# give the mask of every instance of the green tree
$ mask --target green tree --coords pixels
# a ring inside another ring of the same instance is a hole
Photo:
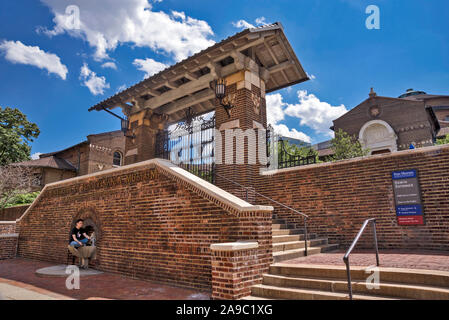
[[[447,135],[443,138],[437,139],[436,144],[438,145],[449,144],[449,134]]]
[[[318,152],[314,149],[311,147],[307,145],[299,146],[291,143],[285,140],[283,140],[278,142],[278,153],[281,161],[283,156],[287,158],[288,156],[283,152],[283,148],[288,154],[292,155],[299,156],[303,158],[310,157],[308,156],[313,156],[316,158],[316,162],[319,162],[318,157]]]
[[[369,149],[364,149],[358,140],[341,129],[339,129],[335,134],[335,138],[331,142],[331,147],[334,151],[333,160],[340,160],[358,157],[365,156],[369,154]]]
[[[37,125],[28,121],[26,116],[21,111],[7,107],[4,109],[0,106],[0,166],[9,165],[7,164],[29,160],[30,158],[31,147],[29,143],[39,136],[40,132]]]

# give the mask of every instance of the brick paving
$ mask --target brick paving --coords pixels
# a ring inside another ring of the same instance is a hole
[[[80,290],[70,290],[66,289],[65,284],[66,278],[62,277],[58,278],[36,276],[35,271],[41,268],[53,266],[51,263],[17,258],[18,259],[4,260],[0,261],[0,278],[21,282],[16,286],[25,286],[24,284],[30,285],[42,289],[42,292],[52,292],[76,299],[96,299],[100,298],[109,299],[132,300],[206,300],[210,298],[210,293],[165,285],[147,281],[133,279],[113,274],[106,273],[99,275],[84,277],[80,278]],[[14,283],[9,280],[8,283]]]
[[[393,250],[381,250],[379,255],[381,267],[403,268],[416,269],[449,271],[449,252],[421,251],[417,252]],[[338,251],[309,256],[286,261],[282,262],[289,264],[308,264],[331,265],[345,265],[342,259],[345,253],[342,249]],[[351,253],[350,258],[350,264],[354,266],[368,266],[375,265],[376,261],[374,251],[363,250]]]

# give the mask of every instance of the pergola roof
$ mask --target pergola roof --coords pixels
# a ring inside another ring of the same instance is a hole
[[[308,76],[302,67],[284,33],[282,25],[277,23],[261,27],[246,29],[166,69],[95,105],[89,111],[95,110],[112,109],[121,107],[124,113],[129,115],[144,109],[150,109],[157,113],[163,113],[169,115],[172,121],[181,119],[184,115],[183,110],[188,107],[192,107],[196,113],[204,113],[214,109],[214,93],[210,88],[210,82],[220,77],[225,77],[241,70],[249,70],[257,72],[263,76],[267,93],[308,80]]]

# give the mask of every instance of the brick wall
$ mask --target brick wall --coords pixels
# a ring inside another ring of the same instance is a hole
[[[20,230],[18,256],[60,263],[66,262],[69,232],[74,220],[80,217],[94,221],[99,230],[98,249],[98,269],[192,288],[211,289],[211,259],[210,244],[241,240],[255,240],[261,244],[258,252],[267,269],[271,259],[271,211],[266,209],[262,210],[250,205],[243,209],[235,209],[235,205],[226,202],[204,190],[203,184],[194,184],[191,180],[195,177],[162,160],[153,160],[118,169],[47,185],[39,197],[19,222]],[[192,178],[180,178],[180,172],[191,176]],[[41,236],[43,228],[46,232],[45,237]]]
[[[0,221],[14,221],[20,217],[26,210],[29,206],[30,205],[25,205],[23,206],[18,206],[9,208],[1,209],[0,212]]]
[[[11,221],[0,221],[0,235],[5,234],[12,234],[16,232],[16,223]]]
[[[1,234],[0,232],[0,260],[9,259],[15,258],[16,256],[17,243],[18,239],[18,235],[16,234]]]
[[[381,248],[449,250],[449,145],[397,152],[393,154],[373,156],[362,159],[347,160],[335,163],[330,163],[280,170],[276,173],[259,177],[258,191],[279,201],[301,211],[310,216],[310,231],[329,237],[331,242],[347,247],[353,239],[365,219],[374,217],[379,218],[378,225],[379,244]],[[396,217],[391,175],[392,170],[418,169],[426,222],[426,226],[398,226]],[[301,219],[280,208],[275,208],[275,212],[290,222],[303,223]],[[368,232],[363,238],[361,246],[372,247],[371,236]],[[259,204],[265,203],[263,199],[259,199]]]
[[[213,286],[212,295],[212,299],[229,300],[239,299],[251,294],[251,287],[262,282],[260,275],[266,272],[265,267],[265,263],[259,259],[257,247],[257,243],[232,243],[212,246],[212,282]],[[239,248],[240,245],[244,248]]]

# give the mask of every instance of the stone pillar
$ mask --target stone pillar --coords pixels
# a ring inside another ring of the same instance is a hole
[[[235,242],[233,243],[211,244],[212,264],[212,299],[227,300],[234,300],[242,298],[251,294],[251,288],[253,285],[260,284],[262,280],[262,272],[260,269],[260,262],[258,258],[258,242]]]
[[[216,158],[216,185],[244,199],[246,198],[246,193],[240,188],[220,177],[224,176],[249,188],[254,188],[256,178],[261,168],[266,165],[261,164],[260,151],[266,156],[266,150],[259,150],[258,144],[259,136],[265,138],[265,132],[267,125],[265,94],[265,81],[252,71],[242,70],[226,78],[227,88],[227,96],[224,101],[231,103],[234,107],[230,112],[230,118],[227,114],[224,108],[217,103],[216,110],[216,128],[221,132],[222,146],[221,162]],[[235,137],[239,132],[245,135],[243,146],[237,146],[237,140]],[[244,163],[238,163],[236,155],[236,151],[243,152],[244,158]],[[254,195],[250,192],[248,201],[254,200]],[[217,158],[220,152],[217,152]],[[226,158],[232,162],[226,161]]]
[[[126,140],[125,147],[125,165],[152,159],[155,158],[156,137],[159,132],[163,130],[167,120],[167,116],[154,113],[149,109],[146,109],[134,114],[129,117],[130,126]]]

